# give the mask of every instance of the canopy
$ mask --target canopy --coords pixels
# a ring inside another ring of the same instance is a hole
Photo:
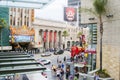
[[[15,7],[28,8],[39,8],[39,9],[44,7],[51,2],[55,0],[0,0],[0,7]]]

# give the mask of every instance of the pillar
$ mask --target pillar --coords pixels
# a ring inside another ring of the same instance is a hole
[[[47,32],[46,36],[47,34],[46,39],[46,48],[49,49],[49,31],[47,31]]]

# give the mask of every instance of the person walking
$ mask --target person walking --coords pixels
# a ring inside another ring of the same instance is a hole
[[[66,56],[64,56],[64,62],[66,62]]]
[[[57,63],[59,63],[59,55],[57,58]]]
[[[99,76],[97,72],[96,71],[94,78],[94,80],[99,80]]]

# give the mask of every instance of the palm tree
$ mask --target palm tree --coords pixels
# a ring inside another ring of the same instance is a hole
[[[65,29],[65,32],[64,30],[62,36],[63,36],[65,41],[66,41],[66,37],[70,35],[68,33]],[[65,42],[64,45],[65,47]]]
[[[80,46],[82,46],[82,42],[81,37],[83,33],[82,32],[78,32],[77,37],[79,38]]]
[[[0,18],[0,28],[1,38],[1,42],[0,40],[1,44],[1,52],[3,50],[2,47],[2,28],[6,27],[7,24],[5,20],[6,19]]]
[[[80,11],[83,11],[92,13],[97,17],[99,21],[100,33],[100,70],[102,70],[102,43],[103,29],[103,23],[102,16],[105,15],[106,10],[105,6],[106,8],[107,0],[94,0],[93,4],[94,8],[94,10],[90,9],[82,9],[82,7]]]

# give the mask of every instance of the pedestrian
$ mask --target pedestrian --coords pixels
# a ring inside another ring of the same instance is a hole
[[[62,68],[63,70],[64,68],[64,64],[63,62],[61,66]]]
[[[75,76],[74,75],[74,80],[78,80],[79,79]]]
[[[66,55],[64,58],[64,62],[66,62]]]
[[[59,55],[57,58],[57,63],[59,63]]]
[[[66,79],[68,80],[68,79],[70,75],[70,69],[68,68],[66,68]]]
[[[94,78],[94,80],[99,80],[99,76],[97,72],[96,71]]]
[[[56,71],[56,66],[54,65],[52,65],[52,69],[55,73]]]
[[[61,67],[61,77],[63,80],[64,72],[64,71]]]
[[[73,80],[74,78],[72,74],[71,75],[70,73],[69,78],[68,80]]]

